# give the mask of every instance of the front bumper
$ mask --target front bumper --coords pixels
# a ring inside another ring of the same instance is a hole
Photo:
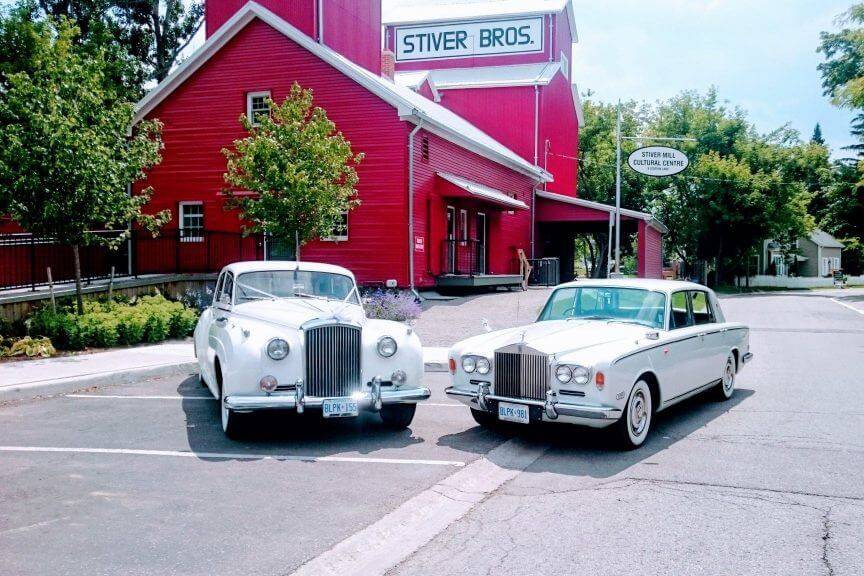
[[[302,413],[306,407],[320,408],[325,398],[302,395],[302,387],[300,393],[287,394],[255,395],[229,395],[224,400],[224,406],[236,412],[248,412],[261,410],[284,409],[294,409]],[[380,409],[381,405],[415,403],[428,399],[432,393],[425,387],[415,388],[384,390],[373,386],[372,390],[356,392],[351,397],[357,400],[360,410],[375,410]]]
[[[478,387],[477,392],[451,387],[444,389],[447,395],[476,410],[493,411],[495,403],[502,401],[531,406],[539,407],[542,421],[572,423],[595,427],[606,427],[621,418],[622,409],[610,406],[567,403],[561,402],[558,396],[550,391],[545,401],[540,400],[513,398],[495,395],[487,392],[486,387]]]

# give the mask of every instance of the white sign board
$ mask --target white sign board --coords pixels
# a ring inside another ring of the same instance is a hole
[[[676,149],[663,146],[646,146],[633,151],[628,158],[628,165],[635,171],[650,176],[656,177],[671,176],[684,171],[689,166],[689,159],[684,153]]]
[[[395,28],[396,61],[411,61],[530,53],[543,52],[543,17],[538,17],[512,19],[463,22],[429,25],[417,25],[399,26]]]

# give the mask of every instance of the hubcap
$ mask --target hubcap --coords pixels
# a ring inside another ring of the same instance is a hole
[[[734,371],[732,362],[731,361],[727,361],[726,369],[725,369],[723,381],[724,390],[727,392],[731,391],[734,385]]]
[[[634,436],[640,436],[643,432],[647,424],[648,419],[647,404],[643,390],[636,390],[631,401],[630,417],[631,431]]]

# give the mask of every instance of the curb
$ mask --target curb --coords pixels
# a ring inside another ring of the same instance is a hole
[[[60,394],[70,393],[78,390],[95,386],[112,386],[132,383],[141,379],[179,375],[189,375],[198,373],[197,360],[186,362],[136,368],[124,370],[84,375],[56,380],[52,380],[0,387],[0,402]],[[448,364],[439,362],[425,362],[424,367],[424,373],[440,373],[449,371]]]

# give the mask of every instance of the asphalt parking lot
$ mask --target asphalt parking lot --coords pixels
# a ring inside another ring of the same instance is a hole
[[[194,377],[161,379],[0,405],[0,575],[177,574],[467,574],[795,574],[858,575],[864,572],[864,376],[864,297],[851,291],[834,299],[817,294],[765,295],[723,299],[726,316],[749,323],[755,360],[739,375],[737,394],[726,404],[697,397],[658,416],[648,443],[634,452],[613,451],[603,434],[562,426],[490,431],[477,428],[467,411],[443,396],[446,374],[425,375],[434,397],[420,408],[409,432],[388,432],[372,417],[325,423],[312,418],[261,418],[249,439],[237,443],[222,436],[216,404]]]

